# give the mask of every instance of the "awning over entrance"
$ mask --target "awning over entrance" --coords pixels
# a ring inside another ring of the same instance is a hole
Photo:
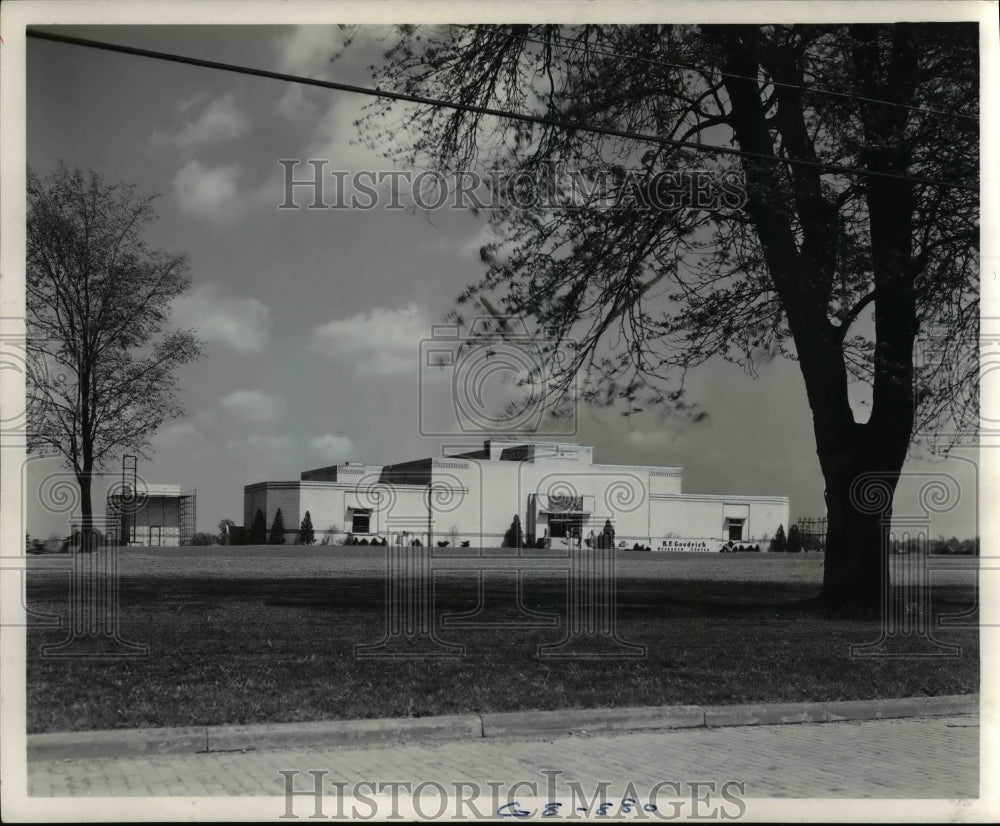
[[[589,516],[593,510],[593,497],[549,495],[540,494],[537,496],[538,514],[544,514],[562,516]]]

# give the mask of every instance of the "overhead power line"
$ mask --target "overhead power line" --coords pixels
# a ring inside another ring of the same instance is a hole
[[[584,46],[558,36],[553,37],[551,42],[542,39],[503,32],[485,27],[465,24],[462,28],[500,36],[513,40],[519,40],[545,46],[550,46],[609,57],[619,60],[630,60],[652,65],[688,70],[706,74],[718,74],[723,77],[748,80],[778,87],[798,89],[809,93],[826,95],[907,109],[915,112],[969,120],[978,123],[980,117],[958,112],[951,112],[930,107],[922,107],[823,88],[728,72],[709,67],[701,67],[685,63],[619,53],[590,46]]]
[[[192,66],[358,94],[477,114],[562,129],[588,132],[658,145],[709,153],[751,158],[762,162],[805,166],[842,174],[900,180],[948,189],[956,189],[978,193],[978,188],[969,185],[874,170],[865,170],[813,160],[749,152],[729,147],[710,145],[678,140],[603,126],[581,123],[426,97],[422,96],[294,75],[239,65],[205,60],[161,51],[144,49],[29,29],[26,37]]]

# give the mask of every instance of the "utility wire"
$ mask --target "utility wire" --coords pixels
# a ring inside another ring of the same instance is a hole
[[[951,118],[962,118],[978,123],[980,118],[976,116],[928,107],[922,107],[817,87],[780,81],[735,73],[683,63],[623,54],[590,46],[585,47],[556,35],[551,41],[499,31],[486,27],[470,25],[462,25],[465,29],[546,46],[550,46],[604,56],[620,60],[631,60],[648,64],[695,71],[705,75],[717,72],[720,76],[748,80],[778,87],[799,89],[808,92],[903,108],[920,113],[940,115]]]
[[[843,174],[899,180],[978,193],[978,188],[967,185],[881,171],[859,169],[817,161],[749,152],[733,148],[695,143],[608,127],[579,123],[426,97],[276,72],[244,66],[200,59],[154,50],[150,50],[35,30],[27,30],[27,37],[83,47],[252,76],[436,107],[468,112],[562,129],[588,132],[682,149],[749,158],[764,162],[805,166]]]

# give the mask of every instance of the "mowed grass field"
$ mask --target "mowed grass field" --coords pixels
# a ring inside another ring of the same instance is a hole
[[[261,547],[121,549],[118,556],[118,619],[121,638],[148,645],[149,655],[114,659],[45,656],[40,649],[66,639],[70,618],[70,556],[30,557],[26,591],[28,600],[27,703],[29,732],[294,721],[584,707],[854,699],[978,692],[979,666],[974,559],[949,561],[930,573],[931,596],[924,616],[912,590],[898,589],[901,622],[929,627],[937,642],[960,646],[959,655],[943,658],[916,656],[941,650],[918,634],[886,642],[880,651],[895,657],[852,657],[850,646],[878,641],[883,625],[879,618],[831,617],[810,603],[822,579],[823,555],[616,553],[615,632],[624,646],[601,634],[586,637],[574,651],[558,646],[568,632],[566,559],[559,553],[433,548],[424,637],[402,640],[382,657],[360,656],[356,647],[381,642],[390,624],[385,547]],[[914,579],[918,559],[893,559],[895,583]],[[606,588],[583,590],[583,601],[606,606]],[[938,616],[969,613],[956,626],[938,627]],[[107,649],[84,641],[69,651],[80,655]],[[587,653],[590,658],[539,656],[540,645],[550,654]],[[44,627],[44,616],[62,618],[62,628]]]

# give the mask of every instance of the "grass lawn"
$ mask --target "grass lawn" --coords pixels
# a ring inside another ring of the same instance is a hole
[[[40,653],[41,646],[60,642],[68,632],[28,622],[27,703],[29,732],[401,716],[577,707],[853,699],[977,692],[980,683],[977,628],[935,628],[938,613],[960,613],[975,604],[975,572],[951,571],[932,575],[931,626],[937,640],[961,645],[961,656],[950,658],[859,659],[850,657],[850,646],[879,638],[880,620],[828,617],[804,601],[816,594],[822,575],[822,555],[618,553],[617,626],[619,638],[646,646],[645,657],[624,659],[539,659],[537,647],[562,639],[567,588],[564,572],[539,570],[537,559],[523,574],[522,603],[540,627],[512,627],[526,616],[516,609],[513,560],[437,558],[434,563],[434,626],[440,640],[465,645],[463,656],[440,659],[366,659],[355,657],[355,644],[378,643],[387,628],[384,548],[214,548],[128,549],[120,551],[120,627],[123,638],[150,645],[150,656],[117,660],[48,658]],[[26,585],[30,610],[69,618],[68,556],[32,557]],[[480,572],[483,567],[487,608],[475,619],[484,627],[457,627],[443,616],[475,611],[480,595]]]

